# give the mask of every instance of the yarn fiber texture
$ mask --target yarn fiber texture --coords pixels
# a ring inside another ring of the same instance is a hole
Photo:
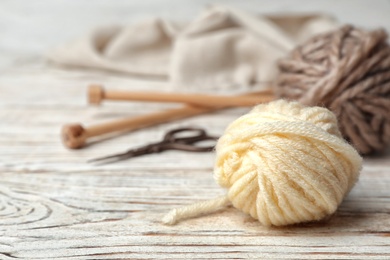
[[[280,73],[275,91],[279,97],[288,99],[297,100],[307,105],[316,105],[325,106],[335,113],[339,121],[340,129],[344,137],[354,145],[361,154],[368,154],[385,150],[390,143],[390,47],[387,41],[387,33],[383,30],[366,31],[347,25],[335,31],[319,35],[314,37],[292,51],[289,56],[279,62]]]
[[[280,226],[320,220],[334,213],[346,194],[350,191],[358,177],[361,166],[362,160],[357,151],[342,138],[337,126],[336,116],[327,109],[319,107],[307,107],[297,102],[288,102],[283,99],[266,104],[257,106],[249,113],[232,122],[218,141],[216,148],[216,160],[214,174],[216,182],[227,190],[226,196],[171,211],[163,220],[166,224],[173,224],[182,219],[196,216],[217,210],[231,203],[236,208],[258,220],[262,224],[266,226]]]

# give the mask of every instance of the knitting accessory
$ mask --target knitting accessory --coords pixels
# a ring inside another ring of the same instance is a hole
[[[214,145],[209,145],[203,146],[199,145],[200,142],[212,140],[212,141],[216,141],[218,137],[209,136],[204,129],[198,128],[179,128],[170,131],[166,133],[162,141],[126,151],[126,152],[103,157],[90,160],[89,162],[99,163],[100,164],[114,162],[132,158],[148,154],[159,153],[168,150],[175,150],[195,152],[208,152],[214,150]]]

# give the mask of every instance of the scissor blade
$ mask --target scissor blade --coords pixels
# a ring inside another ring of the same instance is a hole
[[[118,154],[114,155],[101,157],[88,160],[87,163],[91,163],[100,165],[107,164],[123,160],[127,159],[132,157],[132,155],[128,153],[121,153],[123,154]]]
[[[91,163],[96,163],[100,164],[98,165],[111,163],[136,157],[153,152],[152,150],[151,152],[151,148],[155,146],[154,143],[153,145],[149,145],[142,147],[134,149],[129,150],[123,153],[116,154],[112,155],[89,160],[88,162]]]

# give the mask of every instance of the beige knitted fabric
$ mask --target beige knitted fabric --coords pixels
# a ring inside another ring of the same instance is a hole
[[[154,19],[126,27],[115,26],[97,29],[93,33],[78,41],[58,48],[49,54],[49,59],[57,63],[69,66],[93,68],[126,73],[146,77],[163,77],[169,80],[172,85],[184,90],[199,90],[235,88],[264,84],[275,79],[277,74],[276,60],[284,56],[299,43],[303,42],[315,34],[333,29],[337,25],[331,17],[320,15],[268,16],[257,16],[238,10],[225,7],[215,6],[207,9],[196,19],[188,24],[182,24],[160,19]]]

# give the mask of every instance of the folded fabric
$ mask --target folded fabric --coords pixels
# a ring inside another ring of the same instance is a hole
[[[274,80],[277,74],[276,61],[298,44],[318,33],[334,29],[338,25],[330,16],[315,14],[303,15],[256,16],[239,10],[225,7],[215,6],[207,9],[196,19],[188,24],[182,24],[157,18],[127,27],[121,26],[114,26],[96,29],[93,33],[78,41],[55,49],[48,55],[51,61],[68,66],[85,67],[127,73],[131,75],[155,78],[162,77],[169,81],[172,86],[190,91],[233,88],[247,88],[257,85],[265,86]]]

